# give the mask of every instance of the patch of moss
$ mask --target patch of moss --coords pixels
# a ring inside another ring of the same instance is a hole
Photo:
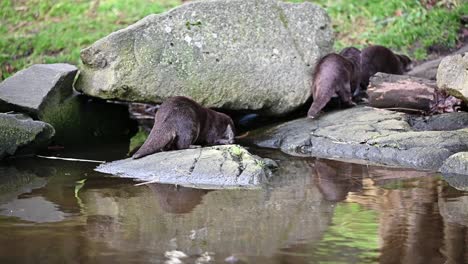
[[[149,133],[144,130],[141,128],[139,128],[139,130],[130,140],[129,148],[129,152],[128,153],[130,154],[134,152],[140,147],[141,147],[146,140],[149,134]]]
[[[237,145],[232,145],[234,146],[231,146],[228,150],[232,156],[236,157],[241,158],[245,152],[243,148]]]
[[[191,26],[201,26],[202,24],[202,22],[201,21],[193,22],[187,21],[186,24],[185,23],[187,29],[190,30],[191,30]]]

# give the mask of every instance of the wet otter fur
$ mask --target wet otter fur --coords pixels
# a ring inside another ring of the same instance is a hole
[[[181,96],[176,96],[168,99],[162,103],[155,115],[155,120],[154,125],[147,139],[142,146],[131,158],[137,159],[153,153],[170,150],[186,149],[193,145],[209,145],[230,144],[234,143],[234,124],[231,118],[226,115],[204,107],[200,105],[191,99]]]
[[[401,75],[410,70],[412,62],[408,56],[393,53],[391,50],[383,46],[376,45],[374,46],[370,46],[362,50],[361,55],[361,89],[366,90],[369,84],[369,80],[371,76],[378,72],[393,74],[397,74]]]
[[[353,76],[351,80],[351,89],[353,93],[353,96],[359,94],[360,89],[361,67],[361,51],[358,49],[354,47],[347,47],[342,50],[341,50],[339,54],[344,57],[351,61],[354,64],[355,68],[353,72]]]
[[[313,102],[308,112],[308,118],[315,118],[319,112],[323,109],[333,96],[338,95],[339,99],[347,106],[352,106],[356,105],[352,100],[352,95],[355,87],[351,88],[351,83],[355,84],[360,82],[355,78],[359,78],[358,69],[359,62],[351,58],[348,59],[341,55],[334,53],[330,53],[319,60],[319,61],[314,70],[312,90]]]

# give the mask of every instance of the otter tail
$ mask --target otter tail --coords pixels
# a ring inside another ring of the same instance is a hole
[[[170,132],[159,129],[152,129],[148,137],[144,143],[136,153],[131,158],[136,159],[155,153],[160,152],[166,149],[171,146],[175,139],[176,135],[174,131],[170,131]]]
[[[308,111],[308,115],[306,115],[310,118],[315,118],[317,115],[326,105],[331,99],[332,95],[331,96],[329,92],[323,90],[318,92],[316,98],[313,98],[313,101],[311,106]]]

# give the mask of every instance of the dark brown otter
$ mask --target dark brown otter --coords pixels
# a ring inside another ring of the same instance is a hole
[[[154,125],[147,139],[140,149],[133,155],[134,159],[140,158],[153,153],[169,150],[187,149],[192,145],[208,145],[229,144],[234,143],[234,124],[231,118],[226,115],[204,107],[189,98],[181,96],[176,96],[168,99],[162,103],[155,115],[155,120]]]
[[[352,95],[354,90],[351,86],[351,82],[357,82],[356,77],[357,65],[358,64],[336,53],[331,53],[320,59],[315,68],[313,76],[312,94],[313,98],[313,102],[308,112],[308,117],[314,119],[321,109],[323,109],[333,96],[337,94],[340,99],[345,105],[350,106],[356,105],[352,100]]]
[[[361,55],[361,89],[366,90],[369,84],[369,80],[371,76],[378,72],[393,74],[402,74],[410,70],[411,66],[411,59],[407,56],[393,53],[391,50],[383,46],[374,45],[376,46],[370,46],[362,50]]]
[[[354,64],[355,68],[353,72],[353,76],[351,80],[351,89],[353,93],[353,96],[359,94],[360,89],[361,67],[361,51],[358,49],[354,47],[347,47],[342,50],[341,50],[339,54],[344,57],[351,61]]]

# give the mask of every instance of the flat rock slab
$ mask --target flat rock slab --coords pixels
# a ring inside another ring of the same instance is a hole
[[[263,160],[250,154],[246,149],[236,145],[224,145],[201,148],[162,152],[154,154],[135,160],[130,158],[101,165],[94,170],[101,172],[115,175],[126,178],[133,178],[140,181],[149,182],[174,184],[189,187],[208,189],[245,188],[257,188],[267,181],[267,176],[269,172]]]
[[[12,114],[0,113],[0,159],[6,156],[14,155],[21,147],[25,152],[32,151],[47,144],[47,142],[51,139],[55,132],[54,128],[50,125],[44,122],[39,121],[35,121],[25,115],[19,114]]]
[[[448,157],[455,153],[468,150],[468,128],[451,131],[415,131],[409,123],[409,116],[402,113],[368,107],[355,107],[349,109],[325,114],[316,119],[302,118],[279,125],[266,130],[253,131],[245,142],[262,147],[281,149],[285,153],[297,156],[316,156],[328,158],[357,159],[382,164],[427,170],[437,170]]]
[[[37,64],[23,70],[8,78],[0,84],[0,111],[15,111],[24,112],[37,117],[42,109],[47,105],[58,104],[62,100],[72,94],[73,88],[73,82],[78,70],[74,65],[59,63],[57,64]]]
[[[319,58],[332,51],[333,43],[333,32],[330,20],[324,9],[312,3],[296,4],[273,0],[210,0],[190,2],[160,15],[151,15],[128,27],[113,33],[81,51],[81,58],[84,64],[76,88],[86,94],[106,99],[115,99],[153,103],[160,103],[169,97],[179,95],[190,97],[205,107],[220,108],[234,110],[256,110],[261,113],[271,115],[280,115],[293,111],[302,105],[309,97],[313,68]]]

